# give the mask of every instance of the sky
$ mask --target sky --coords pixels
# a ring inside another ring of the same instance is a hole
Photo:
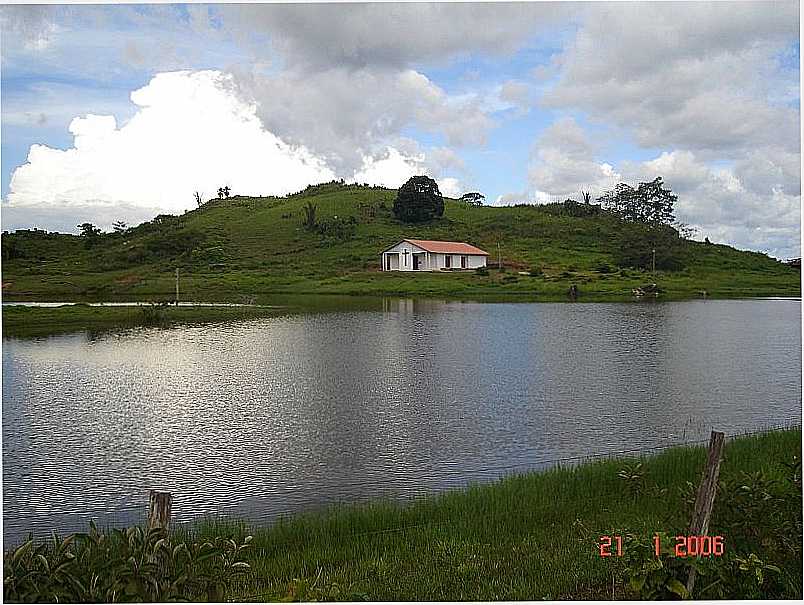
[[[195,191],[210,199],[222,185],[242,195],[282,195],[335,178],[397,187],[416,173],[435,177],[444,196],[480,190],[490,205],[579,200],[583,190],[598,195],[622,181],[633,185],[660,176],[678,197],[676,218],[694,229],[695,236],[785,258],[800,257],[800,58],[798,1],[753,2],[494,3],[11,5],[0,6],[0,217],[3,229],[36,228],[74,233],[85,220],[107,229],[118,219],[133,225],[161,213],[179,214],[196,206]]]

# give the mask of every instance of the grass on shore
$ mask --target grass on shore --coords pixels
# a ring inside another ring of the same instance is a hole
[[[198,523],[189,533],[195,537],[251,534],[254,538],[246,557],[252,569],[232,585],[228,598],[236,601],[301,600],[506,600],[639,598],[627,587],[624,558],[600,558],[598,544],[601,535],[638,535],[649,541],[656,532],[685,535],[691,512],[683,500],[688,481],[698,485],[706,457],[705,446],[675,448],[640,459],[645,478],[641,492],[632,493],[618,473],[637,460],[615,459],[504,478],[500,481],[402,503],[382,501],[295,516],[261,528],[223,520]],[[785,530],[773,524],[780,519],[773,500],[765,510],[753,510],[748,529],[735,520],[730,492],[719,494],[708,535],[724,535],[727,555],[756,553],[764,562],[780,567],[777,589],[784,598],[801,598],[801,484],[788,498],[796,512],[789,521],[797,528],[788,536],[799,548],[791,550],[771,539]],[[801,429],[797,428],[737,438],[726,443],[720,479],[731,486],[780,485],[789,479],[789,470],[785,465],[801,453]]]
[[[248,534],[254,538],[242,554],[250,569],[228,578],[225,599],[234,601],[319,600],[534,600],[640,598],[627,584],[628,574],[640,569],[646,560],[630,561],[632,542],[624,539],[624,557],[600,557],[599,536],[637,536],[649,544],[655,532],[685,535],[691,512],[689,481],[698,484],[706,457],[705,447],[686,446],[635,459],[608,459],[581,465],[511,476],[492,483],[403,502],[379,501],[364,505],[348,505],[282,519],[269,526],[253,527],[231,520],[207,520],[172,530],[171,545],[230,537],[241,545]],[[725,537],[725,556],[701,559],[702,575],[695,598],[712,598],[712,574],[730,570],[722,588],[730,598],[802,598],[801,428],[794,428],[738,437],[726,443],[721,470],[721,486],[708,533]],[[24,586],[22,558],[6,551],[5,562],[13,586]],[[57,590],[56,575],[45,569],[45,575]],[[754,573],[758,562],[764,574],[761,584]],[[689,569],[676,570],[682,583]],[[679,565],[664,558],[667,569]],[[35,588],[33,594],[55,594]],[[647,563],[654,561],[650,546]]]

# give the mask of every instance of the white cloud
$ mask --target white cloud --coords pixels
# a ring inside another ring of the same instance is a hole
[[[404,155],[394,148],[388,148],[384,156],[379,158],[364,156],[362,167],[354,173],[354,182],[365,183],[393,188],[398,188],[412,176],[423,173],[425,156],[421,154],[413,156]]]
[[[232,94],[230,77],[217,71],[183,72],[160,73],[146,86],[131,93],[131,100],[139,109],[128,122],[118,126],[114,117],[90,115],[75,118],[70,124],[75,146],[64,151],[41,145],[32,145],[26,163],[15,170],[11,178],[8,205],[16,207],[60,206],[64,208],[121,204],[137,207],[158,208],[166,212],[178,212],[194,206],[192,195],[197,189],[212,197],[219,186],[228,184],[234,193],[258,195],[282,194],[303,188],[307,184],[333,179],[335,173],[303,147],[292,147],[264,128],[257,117],[254,105],[245,103]]]
[[[797,2],[783,2],[616,3],[595,3],[587,13],[575,40],[557,60],[562,72],[555,87],[544,95],[544,101],[552,107],[578,107],[604,123],[619,125],[645,147],[680,148],[722,157],[736,157],[749,148],[771,145],[795,152],[799,149],[798,111],[789,94],[791,80],[797,80],[798,70],[781,64],[779,59],[798,39],[799,8]]]
[[[445,177],[437,181],[438,186],[441,193],[444,196],[452,198],[459,198],[463,191],[460,182],[457,178],[451,177]]]
[[[414,126],[422,130],[443,135],[451,146],[478,145],[483,143],[493,123],[477,100],[452,97],[422,74],[412,69],[351,69],[342,66],[310,73],[290,69],[271,76],[239,72],[235,77],[240,94],[254,101],[259,115],[267,129],[289,142],[303,144],[315,154],[325,158],[339,172],[347,174],[362,167],[364,157],[392,145],[406,127]]]
[[[579,199],[581,190],[590,191],[595,195],[615,185],[619,176],[610,165],[595,159],[596,146],[592,144],[588,136],[573,118],[562,118],[544,130],[536,143],[528,174],[530,187],[536,202],[553,201],[562,201],[568,197]]]

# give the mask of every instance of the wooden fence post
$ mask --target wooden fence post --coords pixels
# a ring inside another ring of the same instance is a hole
[[[710,517],[713,507],[717,489],[720,463],[725,436],[723,432],[712,431],[708,451],[708,458],[696,496],[695,506],[689,529],[689,535],[696,536],[704,536],[708,533]],[[694,586],[696,574],[694,567],[690,571],[686,588],[691,597]]]
[[[172,501],[172,494],[169,492],[161,492],[154,490],[150,490],[149,495],[148,529],[159,527],[167,530],[169,526],[171,513]]]

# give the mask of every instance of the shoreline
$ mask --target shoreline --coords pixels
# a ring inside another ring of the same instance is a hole
[[[336,294],[271,294],[261,297],[265,301],[276,304],[238,303],[216,301],[168,303],[157,303],[146,301],[94,301],[4,300],[2,306],[2,337],[35,337],[77,332],[84,330],[107,330],[122,328],[224,322],[299,313],[332,312],[343,310],[385,311],[396,302],[410,300],[412,304],[445,303],[488,304],[560,303],[659,304],[666,302],[761,300],[800,301],[801,296],[741,296],[716,298],[653,296],[638,297],[632,296],[611,297],[581,296],[574,300],[564,297],[540,297],[524,294],[462,296],[458,297],[436,296],[373,295],[363,296]]]
[[[203,519],[173,530],[175,540],[204,539],[225,535],[239,541],[252,534],[252,547],[244,553],[251,571],[229,587],[228,601],[278,600],[305,587],[300,600],[504,600],[641,598],[629,586],[627,557],[601,558],[598,552],[601,535],[632,535],[649,542],[656,531],[672,536],[685,532],[689,518],[686,481],[697,485],[706,456],[705,445],[680,445],[655,453],[632,454],[504,476],[495,481],[400,502],[379,499],[362,504],[347,504],[281,518],[267,525],[255,525],[233,518]],[[727,557],[758,555],[763,562],[777,566],[783,581],[776,598],[801,597],[801,553],[792,553],[768,538],[784,530],[774,525],[781,518],[774,508],[756,518],[750,531],[734,516],[731,492],[760,472],[774,491],[787,480],[787,463],[801,453],[801,427],[733,436],[726,441],[721,472],[721,482],[709,534],[725,536]],[[785,503],[801,518],[801,489],[785,489],[778,493],[788,499]],[[642,474],[638,489],[632,489],[623,471]],[[719,559],[702,559],[704,566],[717,566]],[[719,598],[705,593],[695,598]]]

